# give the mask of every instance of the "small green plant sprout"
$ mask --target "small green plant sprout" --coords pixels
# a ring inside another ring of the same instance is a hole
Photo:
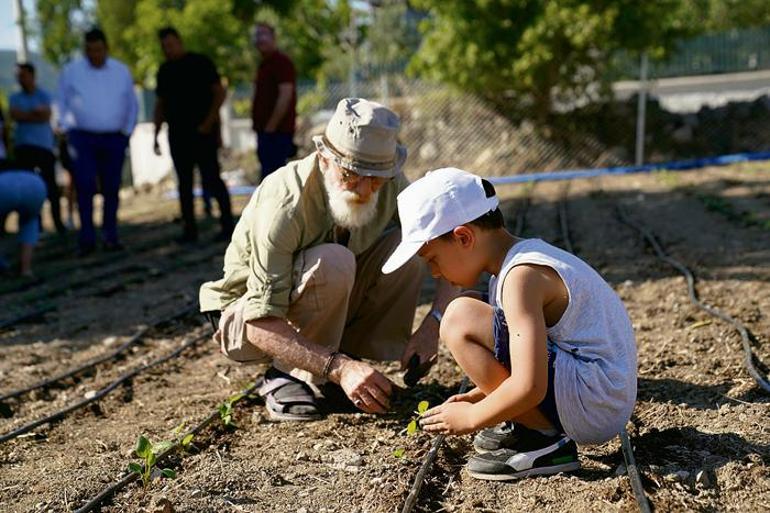
[[[137,456],[143,460],[144,466],[133,462],[128,465],[129,472],[138,474],[142,480],[144,489],[148,488],[150,481],[152,477],[152,473],[155,468],[158,456],[173,446],[173,442],[167,441],[162,441],[156,444],[152,444],[148,438],[141,434],[136,442],[135,452]],[[164,477],[172,479],[176,477],[176,473],[173,469],[167,468],[160,469],[160,474]]]
[[[244,393],[238,393],[231,396],[219,406],[219,411],[220,417],[225,427],[232,428],[237,428],[237,426],[233,423],[232,419],[233,415],[233,404],[239,400],[244,397]]]
[[[187,421],[182,421],[178,426],[174,428],[173,433],[178,440],[180,448],[185,451],[189,449],[194,436],[193,433],[189,433],[180,439],[179,438],[183,432]]]
[[[413,435],[420,430],[419,424],[419,420],[428,409],[429,405],[428,401],[420,401],[414,415],[409,422],[406,429],[406,435],[409,436]],[[397,458],[404,458],[405,450],[402,446],[393,451],[393,456]]]

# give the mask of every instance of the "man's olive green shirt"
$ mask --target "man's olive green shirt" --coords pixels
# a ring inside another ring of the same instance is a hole
[[[256,190],[242,213],[225,254],[223,279],[204,283],[201,287],[199,296],[201,312],[222,310],[235,300],[246,295],[248,300],[243,318],[247,321],[271,316],[285,318],[288,310],[293,283],[294,260],[302,250],[324,243],[334,242],[335,225],[330,212],[322,174],[318,166],[317,153],[300,160],[292,162],[268,176]],[[369,248],[383,233],[388,225],[397,218],[397,196],[409,183],[402,173],[380,187],[377,203],[377,214],[367,226],[351,230],[347,247],[357,256]]]

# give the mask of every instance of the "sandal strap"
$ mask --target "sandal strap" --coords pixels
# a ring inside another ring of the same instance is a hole
[[[295,406],[316,406],[315,402],[306,397],[292,397],[282,398],[280,403],[273,395],[265,395],[265,401],[268,408],[275,412],[284,413],[292,413],[291,408]]]
[[[312,390],[306,383],[290,375],[285,375],[273,378],[268,380],[264,380],[258,391],[259,395],[263,396],[271,394],[287,385],[296,384],[301,386],[308,394],[313,395]]]

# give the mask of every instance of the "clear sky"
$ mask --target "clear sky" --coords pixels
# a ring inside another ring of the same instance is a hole
[[[18,33],[15,20],[13,4],[15,0],[0,0],[0,49],[16,49]],[[34,16],[34,0],[23,0],[23,2],[28,20]],[[33,50],[36,46],[34,40],[28,39],[29,50]]]

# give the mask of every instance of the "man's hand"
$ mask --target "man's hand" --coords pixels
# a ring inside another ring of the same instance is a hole
[[[401,359],[401,371],[406,370],[413,355],[417,354],[419,357],[419,363],[427,362],[437,354],[438,346],[438,335],[437,323],[432,319],[424,323],[413,334],[404,349]],[[434,327],[428,326],[427,322],[435,323]]]
[[[355,360],[345,359],[340,371],[340,385],[350,400],[361,410],[368,413],[386,413],[390,406],[390,396],[394,385],[384,376],[369,365]]]
[[[436,407],[430,409],[424,413],[420,420],[421,427],[426,431],[449,435],[460,435],[476,431],[477,427],[474,425],[472,412],[473,404],[468,402],[449,401],[448,401]]]
[[[214,125],[214,121],[211,120],[207,118],[207,119],[202,122],[198,127],[198,132],[202,134],[207,135],[211,133]]]

